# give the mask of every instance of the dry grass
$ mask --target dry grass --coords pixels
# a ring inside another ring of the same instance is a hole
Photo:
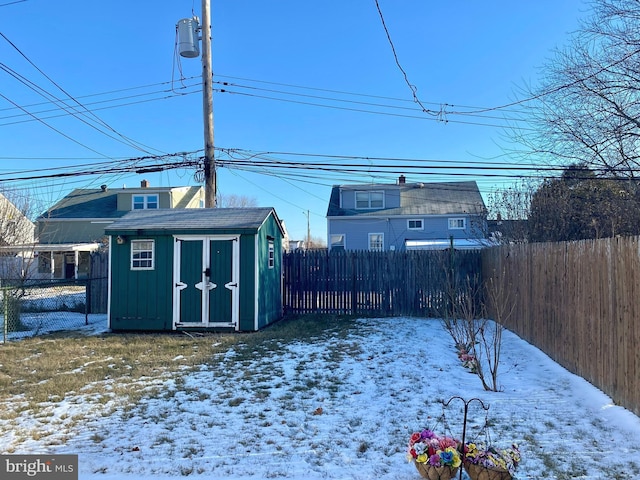
[[[87,336],[65,332],[8,343],[0,346],[0,404],[10,403],[12,408],[0,409],[0,419],[16,418],[22,412],[37,413],[42,405],[48,405],[79,395],[95,404],[106,404],[119,399],[121,404],[133,406],[143,397],[155,396],[166,378],[175,373],[193,369],[205,364],[217,363],[218,355],[234,347],[237,362],[250,358],[293,341],[310,341],[330,330],[337,335],[350,329],[353,323],[348,319],[333,317],[306,317],[284,320],[260,332],[248,334],[213,334],[193,335],[161,333],[147,334],[104,334],[97,336]]]

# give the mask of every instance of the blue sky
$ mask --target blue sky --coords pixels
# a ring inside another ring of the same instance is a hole
[[[259,206],[274,206],[294,238],[305,237],[309,217],[312,236],[326,238],[326,212],[331,184],[393,182],[404,169],[408,181],[476,180],[484,193],[505,179],[485,176],[473,166],[497,163],[505,166],[504,174],[521,160],[505,154],[511,148],[504,136],[504,118],[518,108],[475,115],[432,115],[421,110],[395,61],[374,0],[212,0],[213,61],[214,81],[230,85],[214,84],[215,147],[231,150],[233,156],[254,160],[319,163],[333,170],[293,170],[261,165],[217,168],[219,192],[254,197]],[[27,193],[43,209],[75,188],[138,186],[144,177],[155,186],[195,185],[192,167],[140,175],[109,171],[109,165],[120,166],[123,159],[188,151],[187,160],[202,155],[203,143],[200,59],[174,59],[175,26],[179,19],[201,14],[201,0],[111,0],[107,3],[82,0],[0,0],[0,61],[0,187]],[[445,103],[447,112],[502,106],[520,98],[523,85],[537,85],[541,67],[556,47],[563,47],[589,8],[580,0],[476,1],[378,0],[399,61],[423,106],[437,113]],[[70,95],[79,103],[66,102],[82,114],[70,115],[42,96],[43,90],[61,99]],[[31,177],[96,169],[100,174],[37,179]],[[334,172],[339,164],[364,164],[371,172]],[[395,166],[384,173],[372,172],[382,165]],[[228,152],[220,152],[219,159],[229,159]],[[453,168],[428,169],[435,165]]]

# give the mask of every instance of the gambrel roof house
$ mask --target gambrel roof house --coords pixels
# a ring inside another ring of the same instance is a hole
[[[104,185],[98,189],[75,189],[36,219],[38,242],[45,243],[98,242],[105,236],[104,228],[123,216],[128,212],[134,210],[179,208],[203,208],[204,194],[203,188],[199,186],[173,187],[151,187],[148,182],[143,180],[139,188],[121,188],[111,189]]]
[[[204,189],[199,186],[169,187],[151,187],[148,181],[142,180],[140,187],[111,189],[105,185],[97,189],[75,189],[59,201],[36,219],[36,232],[37,242],[42,245],[38,268],[39,272],[45,274],[49,271],[51,278],[77,278],[87,275],[90,252],[98,249],[105,236],[105,228],[129,212],[135,210],[202,208],[204,203]]]
[[[332,189],[327,215],[329,250],[392,250],[445,249],[452,246],[457,249],[477,249],[488,245],[486,238],[486,207],[475,181],[431,183],[407,183],[404,176],[400,176],[396,184],[336,185]]]

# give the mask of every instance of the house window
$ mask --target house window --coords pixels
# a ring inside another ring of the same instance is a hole
[[[466,219],[464,218],[449,218],[448,221],[448,228],[451,229],[465,229],[466,225]]]
[[[154,240],[133,240],[131,243],[131,270],[150,270],[154,269]]]
[[[38,273],[51,273],[52,267],[52,252],[40,252],[38,255]]]
[[[363,209],[384,208],[384,192],[376,191],[355,191],[356,201],[356,209]]]
[[[331,250],[345,250],[345,235],[343,234],[332,234],[330,238],[330,246]]]
[[[132,207],[134,210],[147,209],[158,209],[158,197],[157,193],[152,195],[133,195],[132,199],[133,203]]]
[[[407,224],[408,226],[408,230],[423,230],[424,228],[422,219],[409,219]]]
[[[369,236],[369,250],[374,251],[384,251],[384,233],[370,233]]]
[[[275,255],[274,242],[271,240],[269,240],[268,245],[268,267],[269,269],[273,269],[275,264]]]

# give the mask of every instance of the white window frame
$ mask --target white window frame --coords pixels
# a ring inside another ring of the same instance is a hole
[[[132,194],[132,210],[151,209],[159,209],[159,198],[158,194]],[[142,203],[136,202],[136,198],[142,198]],[[141,205],[141,208],[136,208],[136,205]],[[155,206],[151,207],[148,205],[152,204],[151,205],[155,204]]]
[[[140,270],[154,270],[155,266],[155,240],[149,239],[139,240],[132,240],[130,250],[130,266],[131,270],[139,271]],[[145,252],[148,256],[144,257],[139,256]],[[150,244],[150,248],[139,248],[143,246],[148,247]]]
[[[410,230],[424,230],[424,223],[423,219],[407,219],[407,229]],[[419,223],[419,226],[411,226],[411,222]]]
[[[454,218],[449,218],[448,221],[448,228],[451,230],[462,230],[466,228],[466,218],[462,217],[456,217]]]
[[[368,236],[368,247],[370,251],[384,251],[384,233],[369,233]],[[372,241],[374,236],[378,236],[380,237],[379,246],[377,241],[375,245],[372,242]]]
[[[275,265],[275,252],[274,241],[269,239],[268,244],[268,267],[269,269],[273,269]]]
[[[385,204],[385,200],[384,191],[355,191],[355,195],[354,200],[356,209],[371,209],[384,208]],[[372,195],[381,196],[381,201],[380,205],[374,205],[374,201],[372,199]],[[364,206],[364,200],[361,200],[361,205],[358,204],[358,195],[366,196],[366,206]]]
[[[331,249],[345,250],[346,248],[346,234],[332,234],[330,237],[330,245]]]

